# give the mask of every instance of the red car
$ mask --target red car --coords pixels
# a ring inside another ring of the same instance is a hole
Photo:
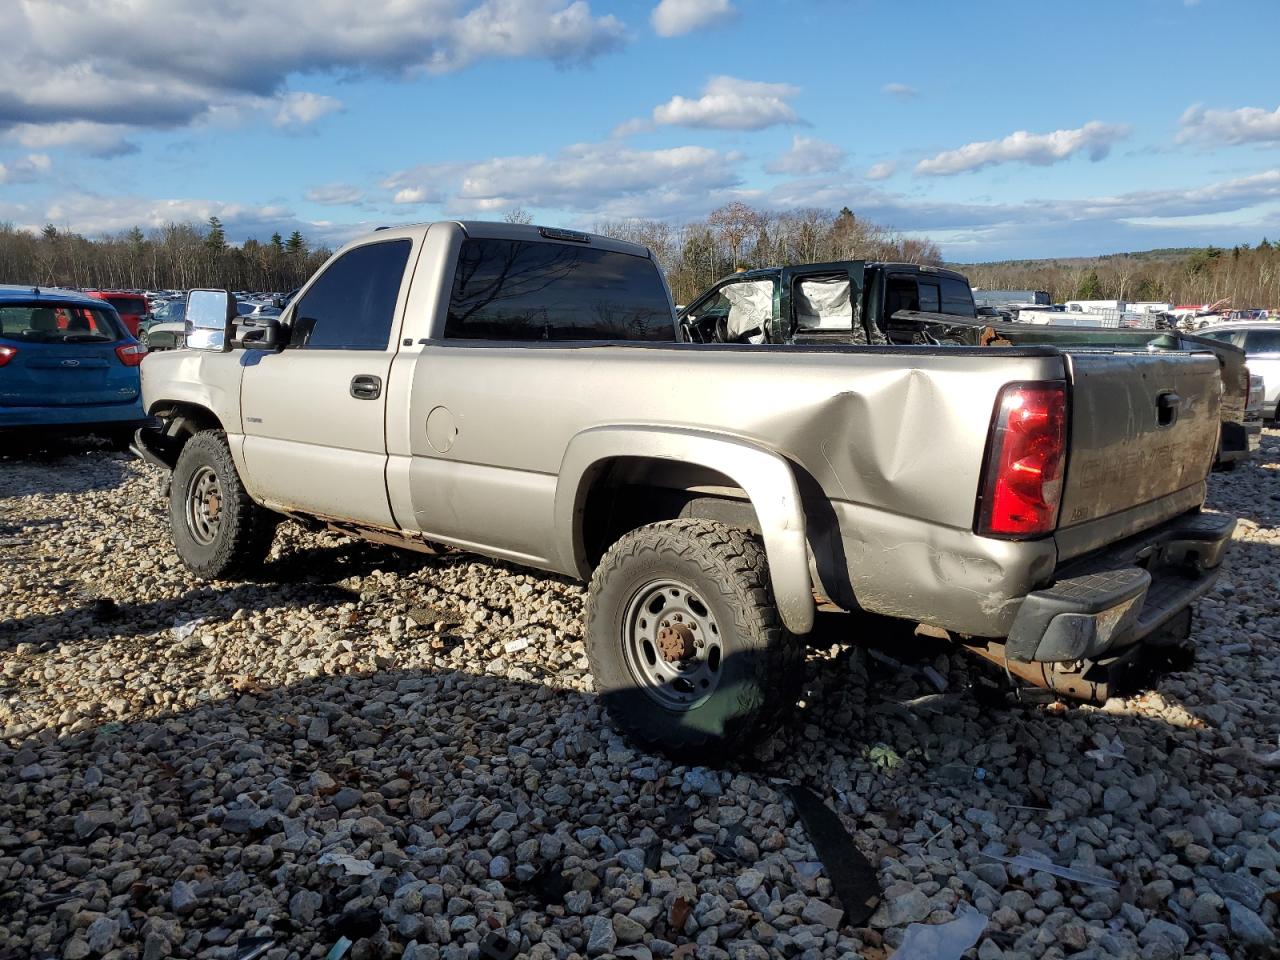
[[[106,301],[114,307],[132,336],[137,337],[141,320],[149,313],[149,304],[145,296],[141,294],[121,291],[86,291],[87,296]]]

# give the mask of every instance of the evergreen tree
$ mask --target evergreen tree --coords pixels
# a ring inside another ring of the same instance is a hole
[[[1082,300],[1095,300],[1102,299],[1102,287],[1096,268],[1083,276],[1078,287],[1075,299]]]
[[[220,253],[226,250],[227,246],[224,228],[218,217],[212,215],[208,221],[208,233],[205,239],[206,246],[214,253]]]
[[[270,242],[273,249],[277,251],[283,251],[284,247],[282,238],[279,232],[274,232],[271,237]]]
[[[291,234],[285,246],[286,251],[290,254],[295,256],[304,254],[306,251],[306,242],[299,230],[295,230]]]

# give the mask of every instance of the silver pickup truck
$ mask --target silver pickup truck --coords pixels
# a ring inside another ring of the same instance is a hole
[[[1218,433],[1220,379],[1214,355],[1055,347],[787,346],[680,343],[668,288],[647,249],[602,237],[532,226],[443,222],[381,230],[345,246],[304,286],[279,318],[246,324],[225,291],[194,291],[189,296],[187,349],[149,356],[141,368],[145,409],[154,420],[137,435],[137,452],[171,470],[169,513],[175,549],[189,568],[207,579],[253,574],[282,515],[413,550],[451,546],[589,581],[586,642],[594,680],[617,726],[641,743],[685,754],[742,747],[761,735],[798,694],[804,645],[819,606],[868,611],[918,623],[1071,695],[1098,696],[1137,649],[1189,635],[1191,602],[1210,588],[1235,522],[1200,510]]]

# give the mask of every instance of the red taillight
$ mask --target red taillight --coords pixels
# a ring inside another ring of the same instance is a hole
[[[993,418],[984,481],[981,489],[976,532],[983,535],[1017,538],[1027,538],[1048,534],[1055,528],[1062,493],[1066,448],[1066,387],[1063,381],[1008,384],[1002,388]]]
[[[140,365],[148,351],[147,347],[140,343],[123,344],[115,348],[116,354],[125,366],[134,367]]]
[[[9,346],[0,345],[0,368],[9,363],[17,353],[17,349]]]

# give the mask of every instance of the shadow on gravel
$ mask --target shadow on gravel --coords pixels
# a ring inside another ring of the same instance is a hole
[[[263,936],[302,955],[320,956],[358,916],[363,926],[353,957],[396,956],[405,943],[473,943],[493,927],[526,952],[545,927],[582,951],[589,933],[564,902],[569,891],[644,898],[643,869],[675,871],[675,857],[692,857],[701,872],[730,884],[767,851],[806,845],[776,776],[804,785],[840,813],[873,864],[926,853],[945,858],[985,823],[999,821],[1003,849],[1071,861],[1074,851],[1040,837],[1046,816],[1094,830],[1113,786],[1127,784],[1126,803],[1148,809],[1171,791],[1223,778],[1222,759],[1196,746],[1196,730],[1140,717],[986,708],[962,690],[934,709],[894,700],[900,691],[921,692],[912,679],[855,651],[809,662],[807,702],[763,751],[715,776],[621,744],[595,696],[443,667],[316,678],[273,689],[250,688],[230,699],[145,720],[98,723],[87,717],[79,733],[45,730],[0,748],[0,956],[64,957],[79,916],[111,913],[113,944],[132,955],[234,957],[217,950]],[[1096,850],[1098,871],[1114,876],[1129,903],[1151,877],[1151,858],[1132,844]],[[769,867],[769,885],[781,893],[816,894],[815,854],[800,852],[808,867]],[[669,893],[649,932],[676,944],[693,939],[673,921],[674,895]],[[1242,768],[1229,784],[1234,796],[1269,796],[1275,780]],[[1104,764],[1083,757],[1094,733],[1120,739],[1121,756]],[[855,941],[874,942],[879,933],[844,929]],[[873,744],[889,747],[884,760],[867,760]],[[1063,777],[1068,764],[1083,776]]]
[[[199,617],[205,622],[217,622],[230,619],[238,610],[252,611],[283,607],[301,607],[313,604],[341,604],[358,599],[358,594],[337,585],[304,581],[273,586],[262,584],[242,584],[234,587],[206,586],[195,588],[177,597],[151,601],[119,603],[106,598],[85,600],[80,604],[55,613],[8,619],[0,624],[0,649],[11,648],[19,642],[43,643],[96,637],[101,638],[128,635],[150,636]]]
[[[0,431],[0,497],[27,495],[33,493],[70,494],[115,488],[125,476],[125,461],[103,456],[105,443],[94,438],[51,436],[44,437]],[[23,518],[0,514],[0,520],[21,523]],[[26,467],[35,468],[28,474]]]

